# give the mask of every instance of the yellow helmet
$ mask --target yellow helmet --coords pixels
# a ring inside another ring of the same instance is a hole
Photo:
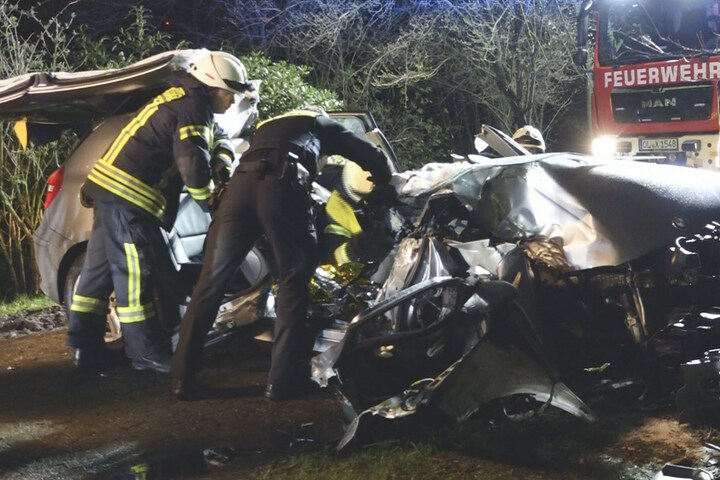
[[[371,175],[371,173],[363,169],[357,164],[351,161],[346,161],[343,167],[342,174],[342,184],[349,198],[354,202],[359,202],[363,197],[371,192],[375,186],[373,182],[368,179]]]

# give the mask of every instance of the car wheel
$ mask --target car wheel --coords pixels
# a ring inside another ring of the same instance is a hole
[[[118,349],[123,347],[119,318],[117,312],[114,291],[110,294],[108,310],[106,321],[105,342],[108,347],[112,349]],[[83,253],[74,260],[67,273],[64,288],[64,298],[66,315],[69,320],[70,314],[70,307],[72,303],[72,299],[79,280],[86,253]]]

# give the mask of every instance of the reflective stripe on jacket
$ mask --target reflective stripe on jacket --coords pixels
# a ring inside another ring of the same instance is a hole
[[[88,179],[103,190],[127,201],[161,220],[169,212],[173,220],[180,191],[184,182],[193,198],[204,206],[211,195],[210,158],[209,150],[214,140],[213,113],[208,100],[206,91],[195,79],[185,79],[180,86],[171,87],[148,103],[128,122],[88,175]]]

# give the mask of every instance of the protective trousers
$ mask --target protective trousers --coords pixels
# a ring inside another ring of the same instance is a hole
[[[294,187],[292,178],[280,178],[276,175],[236,171],[213,218],[206,241],[203,266],[198,282],[193,291],[189,305],[181,324],[178,344],[173,357],[172,375],[175,380],[190,380],[201,365],[205,336],[212,326],[222,300],[224,289],[232,275],[262,233],[266,235],[277,265],[279,290],[276,305],[276,319],[270,371],[268,382],[278,386],[309,378],[309,359],[312,353],[312,337],[307,335],[306,318],[309,301],[309,282],[317,263],[317,245],[311,229],[312,221],[309,211],[309,193]]]
[[[130,359],[155,356],[164,346],[166,335],[156,319],[153,302],[151,273],[153,266],[154,251],[161,239],[158,223],[150,215],[131,206],[120,200],[109,200],[96,203],[92,230],[79,281],[72,300],[67,339],[67,345],[74,348],[93,349],[103,347],[109,296],[114,289],[125,350]]]

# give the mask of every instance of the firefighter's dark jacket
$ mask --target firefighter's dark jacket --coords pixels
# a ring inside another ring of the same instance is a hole
[[[298,110],[261,122],[257,127],[250,140],[250,149],[242,156],[249,161],[265,160],[274,166],[281,166],[284,161],[295,161],[303,165],[314,179],[317,172],[319,158],[328,155],[341,155],[353,161],[372,174],[373,180],[377,183],[387,183],[391,177],[391,172],[387,158],[382,150],[370,142],[350,131],[339,122],[328,117],[311,111]]]
[[[233,155],[216,138],[213,112],[211,108],[206,87],[189,75],[179,76],[176,83],[142,107],[123,129],[89,173],[83,192],[95,199],[106,199],[110,196],[118,197],[156,217],[167,227],[172,225],[177,211],[180,192],[184,183],[192,197],[205,209],[211,196],[210,152],[214,145],[225,155]]]

